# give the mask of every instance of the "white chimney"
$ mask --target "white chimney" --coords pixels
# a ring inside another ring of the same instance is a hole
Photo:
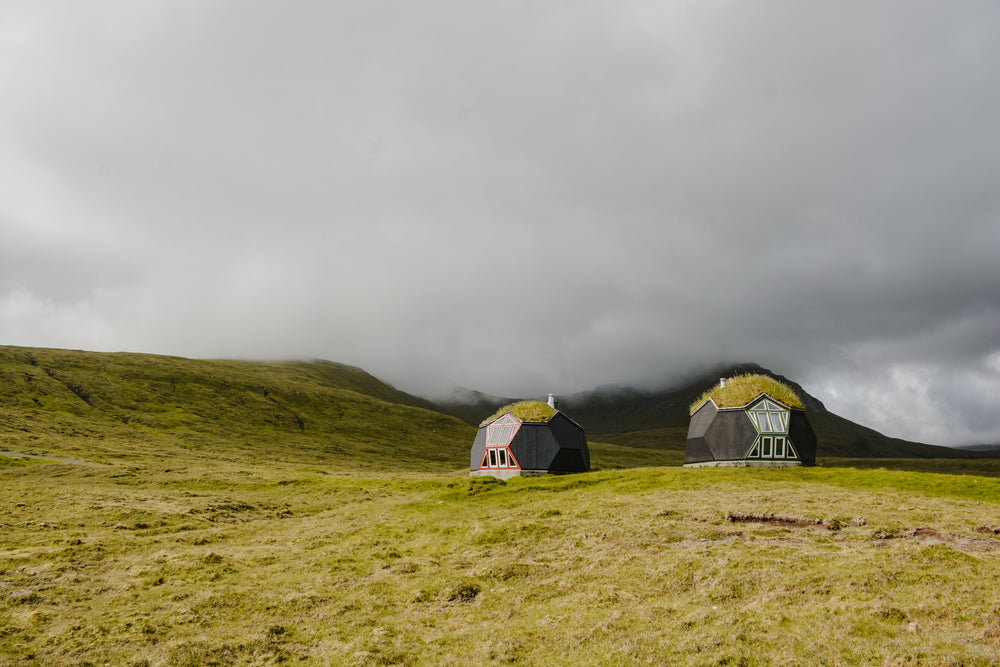
[[[720,388],[725,388],[725,378],[720,378]]]
[[[556,401],[555,397],[553,393],[549,393],[548,395],[548,399],[547,403],[551,408],[556,409]]]

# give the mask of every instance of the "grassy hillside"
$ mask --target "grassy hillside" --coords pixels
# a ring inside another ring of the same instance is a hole
[[[819,439],[819,457],[878,458],[932,458],[973,459],[996,458],[996,452],[979,452],[918,443],[890,437],[829,412],[817,412],[807,411],[807,415]]]
[[[323,361],[257,362],[188,359],[144,354],[115,354],[0,346],[0,450],[99,462],[148,456],[170,459],[234,458],[253,450],[273,461],[321,461],[336,467],[377,471],[387,457],[414,471],[437,472],[464,469],[475,430],[466,422],[441,414],[431,402],[396,390],[358,368]],[[668,391],[604,390],[568,397],[559,406],[586,428],[595,469],[682,464],[688,419],[687,406],[720,371],[715,371],[680,388]],[[819,441],[819,457],[827,466],[846,458],[993,458],[996,453],[955,450],[894,439],[825,411],[820,403],[799,388]],[[448,412],[472,417],[477,422],[497,408],[480,394],[474,407],[449,404]],[[759,367],[743,365],[728,370],[743,372]]]
[[[250,451],[274,461],[325,461],[331,464],[378,469],[380,456],[409,462],[415,470],[451,470],[462,465],[475,430],[459,420],[434,412],[425,401],[396,390],[359,369],[323,361],[271,363],[197,360],[151,355],[97,353],[26,348],[0,347],[0,450],[100,461],[151,457],[166,459],[237,458]]]
[[[386,468],[424,473],[465,470],[476,429],[459,419],[436,412],[428,401],[396,390],[358,368],[325,361],[259,362],[190,359],[145,354],[105,353],[0,346],[0,450],[100,463],[135,460],[183,461],[238,460],[250,455],[276,463],[300,462],[328,466],[331,470],[374,471]],[[591,440],[594,469],[605,469],[672,464],[672,456]],[[12,465],[10,457],[0,457],[0,465]]]

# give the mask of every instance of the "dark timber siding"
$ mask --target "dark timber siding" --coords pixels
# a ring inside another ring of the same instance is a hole
[[[684,463],[697,463],[716,460],[705,439],[705,434],[712,423],[718,411],[714,404],[710,401],[706,401],[695,413],[691,419],[685,451]]]
[[[570,472],[580,472],[589,471],[591,466],[589,452],[584,432],[580,426],[561,413],[557,413],[547,422],[561,446],[561,450],[552,463],[549,469]]]
[[[719,411],[706,433],[705,438],[713,454],[714,461],[726,461],[743,460],[757,436],[757,432],[744,410],[724,410]]]
[[[757,438],[758,434],[744,408],[717,408],[713,402],[707,400],[691,417],[686,444],[684,464],[719,462],[746,461],[751,465],[755,463],[762,464],[768,460],[746,459],[746,455]],[[798,453],[801,465],[815,465],[817,438],[803,410],[790,408],[788,436]],[[759,399],[755,399],[749,405],[753,404]]]
[[[535,471],[569,473],[590,471],[590,456],[584,432],[580,426],[558,411],[546,422],[523,422],[509,445],[509,450],[516,460],[522,471]],[[472,447],[470,459],[470,469],[474,471],[479,469],[486,446],[487,424],[480,427]]]
[[[789,430],[789,436],[798,453],[803,465],[814,465],[817,451],[817,438],[804,412],[792,410],[790,417]]]
[[[511,442],[509,448],[522,470],[534,470],[547,469],[548,463],[554,459],[559,450],[559,444],[546,424],[540,423],[524,422]]]

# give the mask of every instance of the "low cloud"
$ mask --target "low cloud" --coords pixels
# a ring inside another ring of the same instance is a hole
[[[13,344],[243,358],[321,357],[356,364],[409,391],[434,395],[458,384],[505,396],[567,393],[609,383],[664,384],[718,361],[754,361],[796,379],[836,412],[894,436],[945,444],[1000,441],[1000,420],[991,408],[1000,397],[1000,261],[1000,198],[992,181],[1000,169],[1000,84],[992,71],[1000,53],[1000,7],[995,3],[875,2],[835,8],[780,1],[756,8],[738,3],[432,3],[413,7],[396,3],[112,2],[4,4],[0,18],[0,180],[0,341]]]

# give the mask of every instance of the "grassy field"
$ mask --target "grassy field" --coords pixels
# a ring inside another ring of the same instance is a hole
[[[208,462],[191,460],[123,462],[108,465],[30,464],[0,467],[2,530],[0,534],[0,663],[14,665],[454,664],[865,664],[982,665],[1000,662],[1000,539],[985,530],[1000,523],[1000,479],[849,468],[780,470],[648,468],[499,482],[466,479],[464,470],[427,474],[264,463],[258,460]],[[827,520],[827,525],[772,519],[765,514]],[[757,515],[760,521],[732,522],[727,515]]]
[[[889,470],[919,472],[929,472],[956,475],[973,475],[991,477],[1000,477],[1000,458],[972,460],[952,459],[865,458],[838,458],[828,457],[817,460],[818,465],[829,467],[849,467],[870,470],[884,469]]]
[[[359,665],[578,664],[731,665],[983,665],[1000,663],[1000,509],[997,460],[822,459],[823,467],[804,469],[683,469],[676,427],[591,437],[593,473],[502,482],[468,476],[468,455],[475,429],[352,368],[324,362],[266,364],[0,348],[0,450],[83,461],[76,464],[0,455],[0,665]]]

